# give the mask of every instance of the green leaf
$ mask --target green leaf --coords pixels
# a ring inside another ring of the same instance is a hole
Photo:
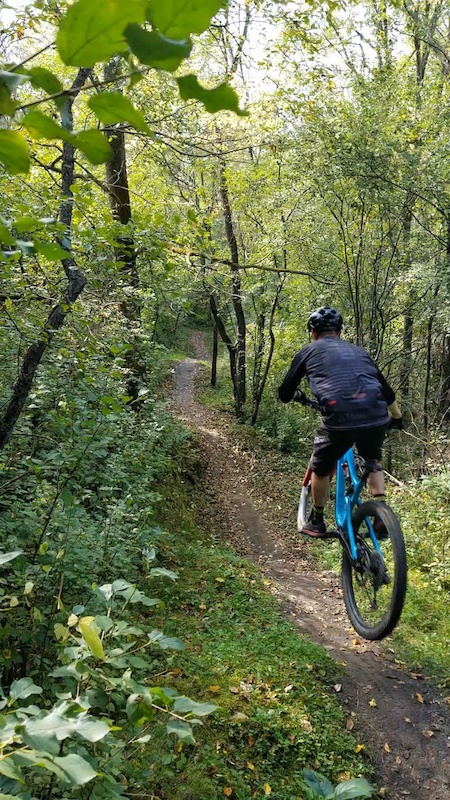
[[[150,134],[150,130],[142,113],[134,107],[129,99],[119,92],[103,92],[90,98],[88,104],[102,123],[108,125],[120,122],[127,122],[132,125],[137,129]]]
[[[168,733],[170,734],[174,733],[180,740],[184,740],[191,743],[195,742],[193,734],[192,726],[187,722],[183,720],[173,719],[167,723],[166,728]]]
[[[103,0],[99,3],[92,0],[79,0],[70,7],[60,23],[56,41],[58,51],[63,61],[67,65],[83,67],[91,67],[100,61],[107,60],[125,48],[123,33],[128,23],[141,23],[145,20],[146,0]]]
[[[177,41],[165,37],[158,31],[146,31],[140,26],[135,24],[131,24],[126,28],[125,35],[128,43],[132,51],[139,59],[144,64],[149,65],[155,68],[172,72],[176,70],[185,58],[189,56],[193,45],[189,39],[185,40]]]
[[[83,152],[91,163],[96,165],[109,161],[112,155],[111,149],[104,134],[96,129],[92,129],[78,133],[74,137],[74,145]]]
[[[27,143],[23,136],[19,132],[4,129],[0,131],[0,161],[4,166],[6,170],[12,174],[17,174],[29,171],[30,165],[30,161]]]
[[[57,261],[61,260],[66,259],[70,257],[70,253],[55,243],[51,243],[35,242],[34,245],[36,252],[44,256],[47,260],[52,261]]]
[[[182,650],[186,647],[183,642],[177,638],[165,636],[160,630],[154,630],[147,635],[151,643],[157,644],[162,650],[169,649]]]
[[[29,74],[31,84],[36,88],[40,88],[49,94],[54,94],[63,90],[63,86],[57,76],[47,69],[40,67],[34,67],[28,70],[28,76]]]
[[[0,115],[13,116],[15,112],[17,104],[15,102],[11,97],[10,93],[8,89],[4,84],[0,82]]]
[[[14,220],[13,225],[17,233],[21,234],[30,230],[37,227],[42,227],[42,224],[40,220],[34,217],[29,216],[25,216]]]
[[[16,72],[5,72],[5,70],[0,70],[0,114],[5,114],[10,117],[12,117],[16,109],[17,103],[15,103],[10,94],[15,91],[20,84],[27,80],[26,76]]]
[[[227,83],[223,83],[212,89],[207,89],[201,86],[196,76],[192,74],[177,78],[181,97],[184,100],[193,99],[197,99],[202,102],[208,112],[214,113],[220,110],[229,110],[234,112],[240,116],[245,116],[249,112],[239,109],[239,100],[237,94]]]
[[[370,785],[365,779],[361,778],[351,779],[340,784],[335,788],[334,795],[335,798],[341,800],[351,800],[354,798],[370,798],[375,790]]]
[[[218,707],[215,705],[207,703],[200,703],[190,699],[190,698],[183,696],[175,698],[173,709],[177,714],[192,713],[196,716],[204,716],[213,713]]]
[[[40,686],[35,685],[32,679],[27,677],[12,682],[10,689],[10,697],[12,700],[23,699],[35,694],[41,694],[43,690]]]
[[[80,756],[75,754],[71,754],[67,756],[50,758],[43,755],[29,752],[17,751],[11,756],[16,764],[23,766],[40,766],[52,772],[62,781],[68,784],[83,785],[97,776],[97,774],[88,762]]]
[[[23,553],[23,550],[19,549],[19,550],[12,551],[5,553],[0,553],[0,566],[13,560]]]
[[[0,70],[0,83],[6,86],[10,93],[16,90],[20,84],[27,80],[27,75],[22,74],[17,72],[12,72]]]
[[[11,760],[6,757],[0,760],[0,774],[1,774],[13,780],[21,780],[21,774],[19,770],[15,764]],[[0,800],[1,800],[2,796],[0,794]],[[17,800],[17,797],[14,799]]]
[[[5,225],[0,223],[0,243],[10,246],[14,246],[16,241]]]
[[[334,787],[325,777],[314,771],[305,768],[303,771],[305,781],[309,788],[311,788],[319,798],[322,797],[333,796]]]
[[[94,657],[99,660],[104,660],[105,656],[101,640],[95,630],[91,628],[89,623],[80,620],[78,627],[87,646]]]
[[[151,569],[149,573],[149,577],[157,577],[155,576],[167,577],[174,581],[178,579],[178,574],[170,570],[163,568],[156,567]]]
[[[165,36],[174,39],[182,39],[193,33],[201,33],[208,28],[212,17],[223,7],[227,4],[225,0],[163,0],[149,0],[148,17],[154,27],[158,28]]]
[[[50,117],[37,109],[33,109],[25,115],[23,122],[24,125],[33,139],[46,139],[50,140],[57,139],[61,139],[67,141],[72,141],[73,135],[66,130]]]

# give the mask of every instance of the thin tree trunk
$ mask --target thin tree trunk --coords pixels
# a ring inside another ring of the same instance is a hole
[[[213,331],[213,345],[211,367],[211,386],[216,388],[217,382],[217,370],[218,348],[218,330],[216,322],[214,320]]]
[[[63,325],[66,317],[70,312],[72,306],[83,290],[86,283],[85,277],[70,254],[71,244],[73,205],[73,196],[72,187],[75,177],[74,146],[64,141],[61,174],[61,191],[62,195],[58,217],[60,222],[64,224],[65,229],[60,241],[61,246],[69,253],[61,262],[67,278],[67,286],[59,303],[53,307],[37,340],[28,348],[21,365],[18,377],[12,389],[12,395],[0,418],[0,450],[4,448],[12,433],[27,400],[34,378],[43,356],[53,340],[54,335]],[[73,130],[73,104],[79,92],[92,72],[90,68],[82,68],[78,72],[61,112],[62,125],[67,130]]]
[[[245,317],[242,303],[238,245],[234,229],[225,168],[225,164],[221,161],[220,170],[220,191],[226,235],[231,257],[232,287],[232,300],[237,326],[236,363],[236,377],[235,381],[236,391],[236,416],[241,416],[246,399],[246,328]]]
[[[217,331],[223,341],[227,347],[229,353],[230,373],[232,381],[234,398],[236,402],[237,393],[236,378],[236,347],[231,340],[226,331],[226,329],[220,314],[214,294],[212,292],[209,298],[211,311]]]
[[[136,411],[138,407],[139,385],[143,377],[144,370],[139,353],[139,343],[135,328],[140,325],[141,305],[138,295],[139,283],[139,275],[137,267],[137,254],[134,238],[130,232],[129,224],[132,219],[132,212],[128,178],[125,137],[125,131],[122,125],[105,127],[105,134],[111,147],[112,155],[106,166],[106,180],[110,205],[113,217],[122,227],[128,226],[126,231],[116,237],[115,248],[115,259],[122,264],[121,269],[132,291],[132,296],[124,298],[121,303],[122,312],[128,321],[133,348],[126,355],[127,365],[130,371],[130,376],[127,382],[127,393],[130,397],[132,406]],[[113,79],[119,76],[119,67],[116,59],[112,59],[105,67],[105,79]]]

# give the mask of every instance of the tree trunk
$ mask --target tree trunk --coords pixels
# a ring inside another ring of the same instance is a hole
[[[139,385],[143,378],[144,370],[139,353],[139,341],[137,330],[140,324],[141,306],[138,295],[139,283],[139,275],[136,262],[137,256],[134,238],[129,229],[117,237],[115,245],[115,259],[122,264],[121,271],[125,275],[131,291],[131,297],[125,297],[121,303],[122,312],[128,321],[132,348],[126,356],[127,365],[130,373],[127,383],[126,390],[131,399],[133,409],[138,408]],[[105,133],[112,151],[112,156],[106,167],[106,179],[112,216],[121,226],[128,226],[132,219],[132,213],[128,179],[124,126],[105,126]],[[105,68],[105,78],[110,80],[119,76],[118,60],[112,59]]]
[[[74,182],[75,167],[74,146],[70,143],[64,141],[61,174],[61,200],[58,218],[65,227],[60,243],[63,249],[67,250],[68,254],[61,262],[67,278],[67,286],[59,303],[53,307],[36,342],[31,345],[26,352],[20,368],[18,377],[14,385],[11,398],[4,409],[0,419],[0,450],[4,448],[12,433],[25,404],[32,386],[33,380],[45,352],[50,345],[55,333],[63,326],[66,316],[70,313],[72,305],[80,295],[86,283],[85,277],[70,254],[71,244],[73,205],[73,197],[72,186]],[[61,112],[62,125],[67,130],[73,130],[73,104],[79,92],[92,72],[92,69],[82,68],[78,72]]]
[[[237,326],[236,361],[235,395],[236,415],[240,418],[246,399],[246,328],[245,317],[242,303],[238,245],[234,229],[225,168],[223,161],[220,166],[220,191],[226,235],[231,257],[232,287],[232,300]]]
[[[217,370],[218,348],[218,330],[216,322],[214,320],[213,331],[213,346],[211,366],[211,386],[216,388],[217,382]]]

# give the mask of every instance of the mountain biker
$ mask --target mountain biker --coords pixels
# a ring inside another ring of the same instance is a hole
[[[380,463],[383,440],[388,426],[403,428],[402,414],[395,399],[394,392],[374,362],[365,350],[342,339],[341,334],[344,319],[336,309],[329,307],[320,307],[310,315],[307,324],[312,340],[297,353],[278,391],[279,398],[284,404],[294,399],[301,400],[304,395],[296,389],[302,379],[306,378],[312,391],[321,407],[322,421],[314,441],[311,484],[313,508],[309,518],[301,532],[313,538],[327,538],[327,533],[324,518],[324,506],[329,493],[330,475],[336,462],[354,443],[370,469],[367,484],[374,500],[385,501],[385,487],[383,471]],[[380,538],[386,533],[380,519],[379,529],[375,531]]]

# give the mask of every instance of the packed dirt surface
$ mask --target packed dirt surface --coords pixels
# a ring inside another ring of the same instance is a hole
[[[338,576],[330,572],[321,572],[314,568],[310,556],[311,548],[329,546],[327,542],[299,541],[292,518],[292,532],[280,520],[283,513],[265,480],[258,485],[258,467],[251,452],[239,447],[232,433],[229,417],[221,412],[209,409],[197,402],[194,394],[198,363],[197,359],[186,359],[178,364],[174,374],[175,384],[172,401],[176,412],[196,434],[205,461],[205,495],[208,499],[208,522],[212,532],[224,539],[240,554],[257,562],[300,631],[325,647],[336,660],[344,664],[345,674],[340,684],[335,687],[347,715],[347,724],[365,744],[375,769],[382,796],[397,800],[408,796],[413,800],[450,800],[450,716],[447,704],[421,677],[399,669],[392,661],[388,639],[382,644],[366,642],[356,637],[348,622],[342,600]],[[202,335],[195,332],[192,341],[198,360],[209,360]]]

